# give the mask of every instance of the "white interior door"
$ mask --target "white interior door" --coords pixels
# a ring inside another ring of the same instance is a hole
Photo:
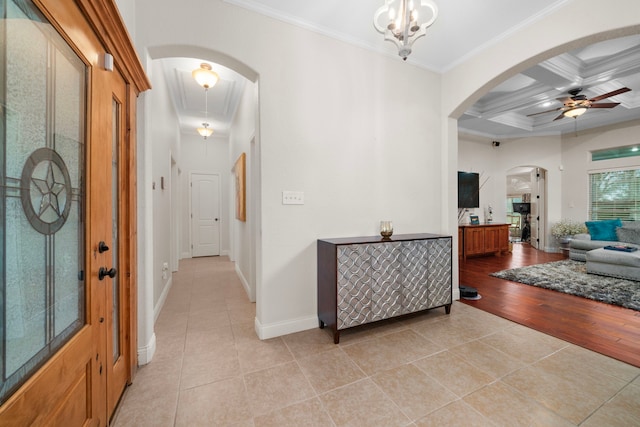
[[[216,174],[205,174],[193,173],[191,176],[191,207],[192,257],[209,256],[216,256],[220,254],[220,177]]]
[[[545,214],[546,210],[546,173],[545,169],[537,168],[536,180],[534,185],[537,196],[536,229],[536,240],[537,244],[536,248],[543,250],[546,246],[546,232],[545,228],[546,220]]]
[[[530,241],[531,245],[537,249],[543,249],[545,245],[544,238],[544,225],[545,221],[544,217],[545,207],[544,203],[546,195],[545,190],[545,170],[540,168],[535,168],[531,173],[532,190],[531,205],[531,212],[530,227],[531,237]]]

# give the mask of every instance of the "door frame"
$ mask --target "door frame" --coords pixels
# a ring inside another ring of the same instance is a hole
[[[91,178],[95,172],[93,161],[100,145],[105,143],[100,136],[104,126],[103,117],[106,111],[111,111],[111,105],[102,105],[104,86],[98,77],[109,71],[105,69],[105,54],[109,53],[126,84],[125,126],[127,151],[126,170],[130,173],[118,184],[126,189],[123,213],[123,238],[129,242],[120,255],[122,262],[119,274],[126,283],[127,294],[121,298],[128,313],[128,323],[122,326],[127,335],[131,350],[126,361],[128,382],[132,381],[137,365],[136,343],[137,339],[137,238],[136,207],[137,193],[136,170],[136,102],[137,95],[151,87],[131,41],[114,0],[32,0],[34,4],[47,18],[62,37],[84,62],[87,68],[87,104],[85,128],[85,161],[87,177],[84,206],[86,223],[85,242],[85,302],[85,325],[16,390],[0,408],[0,425],[30,425],[53,424],[68,425],[82,415],[93,425],[107,426],[111,415],[108,411],[104,380],[98,359],[106,356],[99,354],[104,334],[100,334],[103,314],[94,290],[98,285],[97,270],[106,260],[97,253],[97,232],[88,226],[99,205],[100,195],[93,192]],[[78,345],[91,349],[87,355],[74,352]],[[50,384],[56,392],[48,393],[40,384]],[[80,374],[78,381],[72,375]]]

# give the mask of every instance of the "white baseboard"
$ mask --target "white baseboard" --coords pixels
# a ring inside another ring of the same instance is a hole
[[[459,287],[455,287],[454,289],[453,287],[453,292],[452,296],[453,300],[460,300],[460,292]]]
[[[158,301],[158,302],[154,308],[154,324],[157,319],[163,307],[167,297],[172,285],[172,277],[170,277],[167,281],[165,285],[164,289]]]
[[[192,257],[190,252],[184,252],[182,253],[180,258],[183,259],[190,259]]]
[[[251,302],[255,302],[256,298],[255,294],[252,290],[248,282],[239,268],[237,263],[235,263],[235,271],[241,282],[244,289],[250,301]]]
[[[222,250],[220,254],[220,256],[229,256],[230,252],[229,250]]]
[[[137,351],[138,363],[139,366],[148,364],[152,359],[155,353],[156,349],[156,337],[155,333],[153,333],[148,343],[144,346],[138,347]]]
[[[264,325],[263,326],[256,316],[255,320],[255,329],[256,333],[261,340],[272,338],[289,334],[319,327],[318,316],[309,316],[311,317],[302,318],[281,322],[277,322],[272,324]]]

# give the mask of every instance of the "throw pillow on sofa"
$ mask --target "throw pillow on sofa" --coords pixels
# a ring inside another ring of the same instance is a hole
[[[620,219],[613,220],[606,220],[590,221],[586,221],[585,224],[588,230],[592,240],[618,241],[618,237],[616,233],[616,228],[622,227],[622,223]]]
[[[616,233],[619,241],[633,244],[640,245],[640,228],[628,227],[623,226],[616,229]]]

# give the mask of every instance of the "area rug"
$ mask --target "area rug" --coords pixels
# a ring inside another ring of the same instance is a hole
[[[586,273],[586,263],[570,260],[553,262],[495,272],[489,275],[511,281],[553,290],[640,311],[640,282],[594,275]]]

